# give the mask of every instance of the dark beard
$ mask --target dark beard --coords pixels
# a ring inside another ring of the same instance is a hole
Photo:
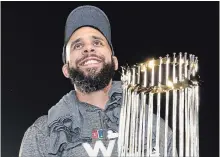
[[[78,68],[73,68],[68,66],[68,71],[70,75],[70,79],[72,84],[76,86],[82,93],[90,93],[96,91],[102,90],[103,89],[109,84],[110,80],[114,77],[115,71],[114,69],[115,65],[113,60],[112,58],[112,62],[107,64],[104,64],[102,69],[97,73],[95,68],[91,68],[87,69],[88,75],[89,76],[85,76],[84,72]]]

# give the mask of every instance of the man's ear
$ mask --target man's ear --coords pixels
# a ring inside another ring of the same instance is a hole
[[[69,64],[64,64],[62,68],[62,71],[65,77],[68,78],[69,78],[68,65]]]
[[[114,70],[118,70],[118,60],[116,56],[113,56],[113,59],[115,66]]]

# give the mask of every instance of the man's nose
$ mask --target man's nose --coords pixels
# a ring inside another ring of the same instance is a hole
[[[86,45],[83,51],[83,53],[88,53],[95,52],[94,46],[90,44]]]

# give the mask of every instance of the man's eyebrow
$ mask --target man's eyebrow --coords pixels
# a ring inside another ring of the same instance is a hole
[[[104,41],[104,39],[100,37],[96,36],[93,35],[92,38],[95,39],[101,40]]]
[[[77,39],[72,42],[71,43],[71,47],[82,40],[83,39],[79,38]]]

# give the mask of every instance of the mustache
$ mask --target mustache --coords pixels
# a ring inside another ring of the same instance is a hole
[[[104,62],[105,58],[104,56],[99,56],[95,54],[87,54],[85,55],[81,58],[77,60],[76,59],[76,64],[77,66],[80,62],[89,57],[94,57],[98,58]]]

